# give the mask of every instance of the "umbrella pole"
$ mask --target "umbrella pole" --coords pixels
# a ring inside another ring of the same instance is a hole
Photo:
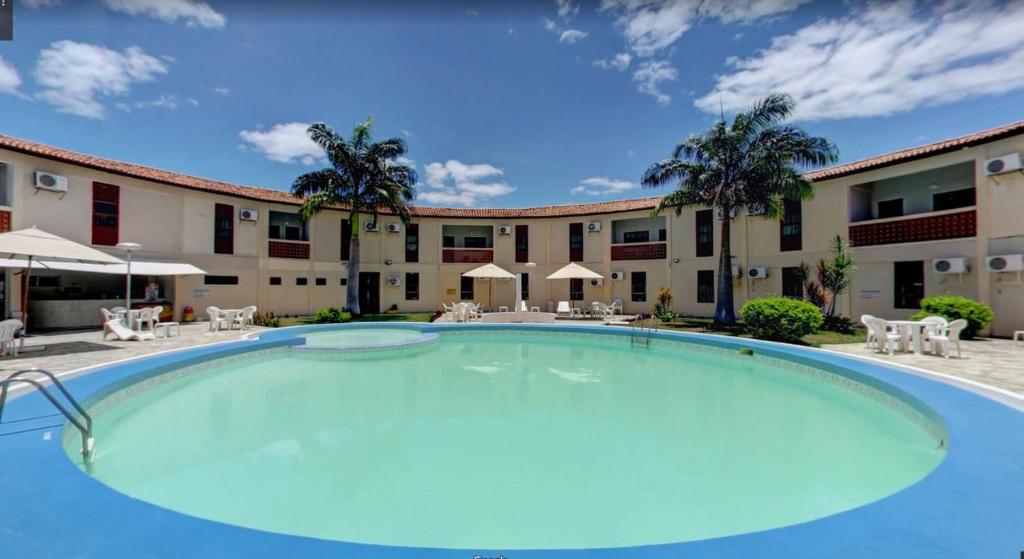
[[[21,319],[23,323],[22,332],[22,341],[27,332],[28,320],[28,311],[29,289],[32,263],[33,257],[28,255],[28,265],[22,276],[21,310]]]

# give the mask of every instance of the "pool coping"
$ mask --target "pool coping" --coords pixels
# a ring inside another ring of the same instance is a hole
[[[325,540],[262,531],[190,517],[123,495],[77,470],[60,446],[61,421],[38,393],[28,393],[10,402],[0,433],[0,453],[9,472],[30,472],[5,485],[0,524],[5,527],[4,554],[20,557],[173,557],[215,555],[219,557],[474,557],[674,557],[855,557],[872,556],[910,558],[943,556],[1016,557],[1024,544],[1024,430],[1024,414],[1009,405],[933,378],[907,373],[907,368],[834,352],[760,341],[682,332],[656,332],[653,337],[732,349],[748,348],[758,353],[845,374],[911,395],[942,419],[951,441],[945,461],[921,481],[876,502],[841,513],[790,526],[706,540],[634,547],[567,550],[458,550],[382,546]],[[587,332],[629,337],[630,330],[594,325],[536,324],[364,324],[312,325],[261,331],[255,339],[239,339],[136,358],[64,377],[70,391],[88,401],[146,377],[213,358],[295,344],[300,333],[347,328],[416,328],[426,333],[465,330],[517,330]]]

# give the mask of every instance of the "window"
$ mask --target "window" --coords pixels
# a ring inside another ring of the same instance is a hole
[[[799,267],[784,267],[782,270],[782,296],[797,299],[803,299],[804,295],[804,278],[802,269]]]
[[[308,241],[305,224],[298,214],[283,212],[271,211],[269,214],[269,238],[279,240],[302,241]]]
[[[975,188],[968,188],[959,190],[933,194],[933,211],[940,211],[973,206],[975,205]]]
[[[646,291],[646,272],[631,272],[631,300],[634,302],[646,302],[647,298]]]
[[[269,285],[276,286],[282,285],[282,280],[280,276],[272,276],[270,277],[269,278]]]
[[[802,203],[798,200],[785,199],[783,202],[783,216],[780,226],[780,251],[798,251],[802,249]]]
[[[649,242],[649,231],[643,230],[645,231],[628,231],[623,233],[623,243],[644,243]]]
[[[524,263],[529,261],[528,225],[515,225],[515,261],[519,263]]]
[[[713,242],[713,210],[700,210],[695,213],[696,233],[696,257],[706,257],[713,256],[714,251]]]
[[[487,237],[466,236],[464,239],[464,248],[487,248]]]
[[[658,240],[659,242],[663,242],[667,241],[667,231],[665,228],[661,228],[658,232]]]
[[[304,286],[308,285],[308,279],[305,277],[297,277],[296,280],[296,285],[299,286]]]
[[[214,252],[217,254],[233,254],[234,211],[234,207],[231,205],[215,203],[214,220]]]
[[[894,307],[904,309],[919,309],[921,300],[924,296],[924,261],[904,261],[902,262],[894,262]]]
[[[462,276],[460,282],[460,300],[474,300],[474,278]]]
[[[575,278],[570,279],[570,300],[575,301],[579,301],[583,300],[584,296],[583,289],[583,279]]]
[[[442,237],[442,248],[455,248],[455,237],[453,236],[447,235]]]
[[[316,279],[315,277],[315,285],[318,286],[325,286],[327,285],[326,278],[321,277],[317,277]]]
[[[419,300],[419,273],[405,273],[405,300]]]
[[[697,303],[715,303],[715,279],[713,270],[697,270]]]
[[[93,182],[92,244],[108,246],[114,246],[118,243],[119,219],[119,186]]]
[[[570,223],[569,240],[570,262],[578,262],[583,261],[583,246],[584,240],[583,233],[583,223]]]
[[[351,221],[346,219],[341,219],[340,248],[340,261],[350,261],[350,256],[351,240],[352,236]]]
[[[892,200],[880,201],[877,203],[878,211],[878,219],[897,217],[904,215],[903,206],[903,199],[894,199]]]
[[[527,301],[529,298],[529,273],[521,273],[521,290],[520,297],[522,301]]]
[[[238,285],[239,281],[238,276],[204,275],[204,285]]]
[[[341,279],[340,277],[340,286],[347,286],[347,279],[346,277],[342,277]]]
[[[405,244],[405,261],[411,263],[419,262],[419,233],[418,224],[409,224],[406,229]]]

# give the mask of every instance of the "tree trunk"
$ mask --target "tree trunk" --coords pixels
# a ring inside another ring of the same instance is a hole
[[[350,217],[350,225],[352,229],[350,240],[347,284],[346,301],[346,308],[355,316],[361,316],[361,311],[359,304],[359,279],[360,257],[360,242],[359,235],[360,229],[359,216],[354,211]]]
[[[720,230],[721,237],[720,246],[720,255],[718,269],[718,287],[716,301],[716,309],[714,317],[714,324],[722,326],[733,326],[736,322],[734,307],[733,280],[732,274],[730,237],[731,225],[730,208],[722,208],[723,214]]]

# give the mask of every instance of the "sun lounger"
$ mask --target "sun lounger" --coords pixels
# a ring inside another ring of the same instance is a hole
[[[119,340],[123,341],[134,340],[140,341],[155,340],[155,335],[151,332],[137,332],[126,327],[120,321],[109,321],[104,324],[104,334],[103,338],[105,341],[108,334],[112,334]]]

